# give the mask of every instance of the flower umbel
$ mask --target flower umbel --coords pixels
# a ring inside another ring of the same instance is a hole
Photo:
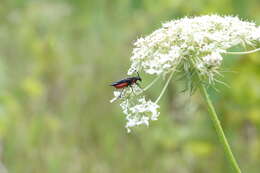
[[[119,99],[121,101],[120,105],[124,114],[126,115],[126,118],[127,122],[125,127],[126,127],[128,132],[131,132],[130,128],[136,126],[143,124],[147,125],[148,127],[149,123],[149,120],[156,120],[159,115],[158,109],[159,107],[158,105],[150,100],[145,100],[147,99],[143,96],[139,95],[144,91],[136,85],[133,85],[131,90],[130,88],[126,88],[122,91],[121,92],[117,91],[114,91],[114,95],[115,97],[109,102],[113,102]]]
[[[136,70],[140,71],[141,69],[148,74],[164,75],[173,70],[179,71],[181,73],[185,73],[197,70],[203,79],[207,79],[208,83],[213,83],[222,61],[222,54],[226,52],[227,49],[237,45],[246,45],[253,46],[260,42],[260,27],[256,27],[254,23],[242,21],[237,17],[227,16],[223,17],[216,15],[205,15],[207,16],[194,17],[190,18],[186,17],[178,20],[174,20],[163,24],[161,28],[155,31],[151,34],[143,38],[139,38],[134,44],[135,48],[133,50],[131,59],[132,65],[128,72],[129,76]]]
[[[150,100],[147,101],[144,96],[134,101],[133,99],[129,100],[127,99],[123,101],[120,105],[125,115],[126,115],[127,123],[125,127],[127,128],[128,132],[132,131],[129,129],[134,126],[137,126],[142,124],[149,125],[149,120],[157,120],[158,115],[159,117],[159,112],[156,110],[160,107],[158,105]]]
[[[188,85],[197,82],[202,83],[213,84],[216,82],[224,83],[216,79],[216,76],[220,74],[219,69],[222,63],[224,54],[234,54],[234,52],[227,52],[228,49],[237,45],[253,47],[260,44],[260,27],[257,27],[254,23],[240,20],[238,17],[228,16],[207,15],[198,17],[187,17],[177,20],[170,21],[162,25],[162,28],[158,29],[146,37],[140,38],[134,43],[134,47],[131,58],[131,65],[127,75],[131,75],[137,71],[159,76],[149,85],[143,90],[133,84],[133,91],[128,88],[124,89],[121,94],[118,91],[114,92],[115,98],[110,101],[112,102],[118,99],[120,95],[120,105],[126,117],[127,121],[126,127],[129,132],[131,127],[143,124],[149,125],[149,120],[156,120],[159,114],[158,110],[159,106],[157,104],[165,91],[174,73],[184,76]],[[169,76],[165,85],[161,93],[156,101],[146,100],[145,96],[141,96],[143,92],[153,85],[155,80],[156,82],[160,76]],[[255,52],[260,50],[259,48],[252,51],[239,53],[242,54]]]

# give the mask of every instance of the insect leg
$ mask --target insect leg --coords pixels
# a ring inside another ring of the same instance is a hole
[[[128,86],[131,88],[133,94],[135,95],[135,94],[131,85]]]
[[[142,91],[143,93],[144,91],[140,84],[136,82],[136,84]]]
[[[143,89],[140,84],[136,82],[136,84],[139,88],[143,90]]]
[[[122,93],[123,93],[125,88],[123,88],[119,96],[120,99],[122,97]]]

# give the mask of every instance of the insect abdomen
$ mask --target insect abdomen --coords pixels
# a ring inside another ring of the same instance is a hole
[[[128,86],[129,85],[126,81],[125,83],[121,83],[113,86],[116,88],[123,88]]]

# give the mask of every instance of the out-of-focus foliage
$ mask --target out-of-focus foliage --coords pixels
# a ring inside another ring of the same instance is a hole
[[[142,127],[134,130],[131,134],[127,134],[124,126],[125,122],[124,117],[118,105],[109,103],[113,89],[107,85],[112,81],[124,77],[127,71],[132,48],[132,42],[140,36],[146,35],[160,26],[161,22],[182,17],[188,15],[197,15],[213,13],[238,15],[242,18],[252,20],[260,25],[260,4],[258,0],[220,0],[216,1],[196,0],[187,1],[179,0],[116,0],[112,1],[106,0],[1,0],[0,7],[0,140],[1,146],[0,157],[1,161],[0,171],[4,172],[4,167],[11,173],[83,173],[87,172],[94,173],[104,172],[119,173],[145,173],[171,172],[186,173],[208,173],[231,172],[200,96],[196,94],[191,97],[186,94],[179,92],[182,88],[173,82],[161,103],[161,114],[159,120],[151,124],[149,128]],[[216,86],[220,91],[211,90],[211,94],[235,154],[244,172],[259,173],[260,143],[260,54],[256,53],[248,56],[227,56],[224,69],[236,72],[223,73],[226,81],[231,87]],[[162,86],[160,81],[149,93],[150,97],[155,99]],[[143,75],[144,80],[143,86],[152,79]]]

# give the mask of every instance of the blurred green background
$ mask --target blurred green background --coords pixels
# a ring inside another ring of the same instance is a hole
[[[195,93],[191,98],[187,93],[181,93],[176,81],[172,82],[161,102],[160,117],[158,121],[152,122],[149,128],[145,127],[136,128],[128,135],[125,128],[125,118],[118,104],[112,104],[108,102],[113,96],[113,88],[108,86],[112,81],[125,77],[130,64],[129,59],[132,49],[132,44],[138,37],[147,35],[161,26],[162,22],[180,18],[185,16],[209,14],[233,14],[260,24],[260,0],[217,0],[213,1],[199,0],[186,1],[182,0],[40,0],[1,0],[0,5],[0,155],[1,162],[0,167],[0,173],[70,173],[210,173],[228,173],[232,171],[224,155],[207,112],[204,102],[199,93]],[[224,79],[231,87],[216,86],[220,91],[209,90],[234,153],[241,167],[244,172],[259,173],[260,167],[260,52],[244,56],[225,56],[224,69],[235,72],[224,73]],[[162,87],[159,81],[147,94],[153,99],[157,97]],[[144,86],[151,81],[151,77],[142,74]]]

